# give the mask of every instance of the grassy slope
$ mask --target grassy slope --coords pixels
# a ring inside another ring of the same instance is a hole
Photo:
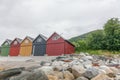
[[[95,33],[99,31],[100,32],[104,31],[102,30],[95,30],[90,32],[77,36],[70,39],[68,40],[72,42],[77,41],[81,39],[85,39],[87,36],[93,34],[91,33]]]

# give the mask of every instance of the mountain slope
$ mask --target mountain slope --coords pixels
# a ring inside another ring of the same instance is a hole
[[[94,33],[101,32],[103,32],[103,30],[95,30],[81,35],[79,36],[74,37],[68,40],[72,42],[74,41],[77,41],[81,39],[86,39],[88,35],[90,35]]]

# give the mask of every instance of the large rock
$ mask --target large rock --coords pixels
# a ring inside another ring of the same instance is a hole
[[[53,72],[55,73],[48,75],[49,80],[50,79],[57,80],[55,79],[64,80],[74,80],[74,78],[73,74],[68,71],[62,71],[64,72],[60,71],[62,72],[56,71]]]
[[[90,80],[111,80],[107,75],[100,73],[102,74],[99,74],[95,77]]]
[[[92,61],[88,60],[84,61],[83,64],[84,68],[86,68],[87,69],[92,67]]]
[[[40,68],[40,66],[29,66],[31,67],[26,67],[25,71],[26,69],[26,71],[30,71],[30,72],[35,70],[36,69]]]
[[[62,61],[54,61],[52,64],[53,67],[58,69],[59,71],[67,68],[68,66],[68,64]]]
[[[48,74],[48,77],[51,79],[56,79],[57,76],[57,79],[63,79],[63,77],[64,79],[63,72],[55,71],[52,72],[54,73]]]
[[[90,68],[88,69],[87,69],[85,73],[84,72],[83,76],[89,79],[91,79],[99,74],[99,73],[98,69],[94,68]]]
[[[93,60],[93,57],[91,56],[86,56],[82,57],[82,60],[86,61],[89,60]]]
[[[116,76],[116,74],[112,73],[108,73],[107,76],[111,78],[115,78]]]
[[[45,74],[49,74],[53,73],[53,67],[51,66],[44,66],[42,67],[34,70],[36,71],[40,70],[44,72]]]
[[[2,67],[1,68],[0,66],[0,71],[2,71],[6,69]]]
[[[110,67],[110,70],[114,73],[116,74],[120,72],[119,71],[118,69],[114,67]]]
[[[88,79],[84,77],[80,77],[75,80],[88,80]]]
[[[105,66],[100,66],[99,68],[100,74],[102,70],[105,74],[113,73],[113,72],[109,67]]]
[[[50,66],[52,63],[51,62],[41,61],[40,64],[42,66]]]
[[[58,79],[63,79],[64,77],[62,72],[54,71],[55,72],[51,75],[57,76]]]
[[[69,80],[74,80],[74,78],[73,74],[68,71],[64,71],[66,72],[63,72],[63,75],[66,80],[68,79]]]
[[[48,79],[51,80],[59,80],[57,76],[51,75],[47,75]]]
[[[38,71],[32,72],[24,72],[21,74],[17,76],[15,76],[9,79],[12,80],[48,80],[48,78],[43,71],[39,70]]]
[[[81,76],[82,76],[82,75],[85,71],[84,67],[78,65],[74,65],[72,68],[72,74],[73,74],[75,78],[77,78]]]
[[[29,80],[27,78],[31,77],[29,76],[32,75],[32,73],[27,71],[23,71],[20,75],[11,77],[10,80]]]
[[[69,63],[60,61],[56,62],[52,62],[54,63],[52,64],[53,68],[56,68],[60,71],[64,69],[65,70],[69,67]]]
[[[119,80],[120,78],[120,73],[116,74],[116,80]]]
[[[85,61],[77,59],[72,61],[69,63],[70,68],[71,67],[75,65],[83,66],[83,64],[81,64]]]
[[[0,72],[0,80],[3,79],[9,78],[10,77],[21,73],[22,71],[23,69],[24,71],[24,67],[20,67],[22,68],[16,68],[3,71]]]

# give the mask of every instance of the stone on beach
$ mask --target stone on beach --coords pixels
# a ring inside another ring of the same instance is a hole
[[[100,73],[102,74],[99,74],[90,80],[111,80],[110,77],[107,76],[107,75]]]
[[[34,70],[36,71],[41,70],[42,71],[46,74],[50,74],[53,73],[53,67],[51,66],[43,66],[37,69]]]
[[[83,75],[85,77],[89,79],[91,79],[99,74],[98,69],[94,68],[90,68],[88,69],[87,69]]]
[[[71,69],[72,69],[72,74],[73,74],[75,78],[77,78],[81,76],[82,76],[82,75],[85,71],[84,67],[78,65],[74,65]]]
[[[88,80],[88,79],[84,77],[80,77],[75,80]]]
[[[5,79],[10,77],[16,75],[20,74],[22,71],[23,69],[24,71],[24,67],[19,67],[21,68],[17,68],[6,70],[0,72],[0,79]]]
[[[10,80],[48,80],[47,74],[46,76],[45,73],[43,71],[39,70],[38,71],[32,72],[22,72],[20,75],[16,76],[10,78]]]

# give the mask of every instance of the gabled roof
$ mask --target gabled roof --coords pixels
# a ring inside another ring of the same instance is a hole
[[[25,39],[29,39],[32,43],[34,40],[34,38],[32,38],[28,36],[27,36],[22,40],[21,45],[23,43]]]
[[[12,41],[13,40],[7,39],[6,39],[2,45],[6,42],[10,45]]]
[[[12,45],[15,40],[19,41],[17,42],[20,43],[22,42],[22,39],[18,38],[15,38],[11,43],[10,45]]]
[[[49,39],[45,36],[41,34],[38,35],[40,36],[45,40]]]
[[[25,37],[28,39],[32,42],[34,41],[34,38],[27,36]]]
[[[47,39],[47,41],[55,34],[59,35],[59,36],[65,40],[62,36],[55,32]]]
[[[36,39],[34,39],[33,43],[40,35],[40,37],[41,37],[46,41],[47,41],[47,37],[43,36],[45,35],[39,34],[36,38]]]
[[[12,41],[13,40],[7,39],[6,41],[10,44]]]
[[[55,32],[50,36],[50,38],[48,40],[55,34],[59,35],[60,37],[64,39],[64,41],[65,41],[70,44],[74,47],[76,46],[74,45],[70,42],[62,37],[62,36]]]
[[[22,42],[22,39],[18,38],[15,39],[20,43]]]

